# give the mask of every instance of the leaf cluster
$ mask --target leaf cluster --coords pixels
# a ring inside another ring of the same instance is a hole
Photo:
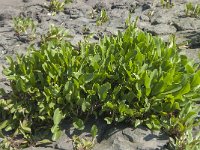
[[[174,4],[171,2],[173,0],[160,0],[160,2],[163,7],[164,8],[168,8],[168,9],[173,7]]]
[[[73,1],[71,0],[66,0],[62,2],[59,0],[51,0],[49,6],[49,10],[53,12],[53,13],[57,13],[63,11],[65,6],[65,4],[67,4]]]
[[[190,2],[191,3],[187,3],[185,6],[185,12],[186,16],[195,17],[199,17],[200,15],[200,4],[195,4],[195,5]]]
[[[101,12],[100,16],[98,17],[96,22],[97,26],[99,26],[108,21],[109,21],[109,18],[107,13],[105,9],[102,9]]]
[[[14,29],[17,35],[18,33],[18,35],[25,34],[34,34],[36,30],[36,25],[32,19],[30,18],[22,17],[21,16],[13,18],[14,28]]]
[[[135,24],[130,24],[124,33],[119,32],[116,37],[105,37],[98,43],[94,43],[84,42],[80,43],[80,50],[76,50],[72,45],[61,37],[49,38],[42,43],[39,49],[31,47],[27,55],[18,56],[16,61],[8,57],[9,67],[4,69],[4,73],[10,81],[12,93],[9,99],[0,99],[0,131],[9,131],[13,133],[13,137],[21,136],[30,142],[34,135],[45,129],[52,132],[53,136],[53,141],[57,139],[61,133],[60,124],[64,118],[69,118],[73,120],[74,127],[81,130],[84,128],[84,122],[90,117],[103,118],[109,124],[116,122],[132,123],[135,127],[141,124],[145,125],[151,129],[162,129],[170,135],[174,139],[179,139],[187,135],[187,131],[195,125],[199,124],[198,114],[199,108],[196,104],[200,98],[200,72],[198,69],[198,65],[188,60],[186,56],[179,55],[173,37],[169,44],[164,43],[160,38],[155,37],[136,28]]]

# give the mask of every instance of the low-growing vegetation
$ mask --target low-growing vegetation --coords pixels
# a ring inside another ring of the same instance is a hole
[[[98,17],[96,22],[97,26],[99,26],[108,21],[109,21],[109,18],[107,13],[105,9],[102,9],[101,12],[100,16]]]
[[[71,0],[66,0],[62,2],[59,0],[50,0],[49,9],[52,13],[53,11],[53,15],[55,15],[55,14],[60,12],[64,10],[65,4],[67,4],[73,1]]]
[[[23,17],[20,16],[18,17],[13,18],[14,30],[17,36],[19,37],[23,34],[27,35],[31,38],[35,37],[36,28],[36,24],[31,18]]]
[[[179,55],[174,39],[173,37],[168,45],[160,39],[138,29],[135,24],[132,24],[127,21],[127,30],[123,33],[119,32],[117,36],[105,37],[98,43],[83,42],[79,44],[79,49],[77,49],[63,37],[66,37],[66,32],[56,27],[51,27],[50,31],[41,39],[41,47],[37,49],[31,46],[27,54],[18,56],[16,61],[8,56],[9,67],[4,69],[4,73],[9,81],[13,92],[8,95],[1,89],[0,110],[0,137],[4,139],[0,144],[4,149],[14,148],[18,148],[22,146],[37,145],[37,141],[36,136],[43,132],[52,133],[52,140],[57,140],[61,134],[60,124],[65,119],[69,119],[73,120],[73,126],[79,130],[84,130],[84,124],[90,117],[103,118],[109,124],[123,122],[135,126],[144,125],[153,130],[161,130],[167,133],[171,138],[171,143],[169,147],[182,150],[183,149],[197,148],[200,144],[199,134],[193,138],[192,133],[193,126],[198,126],[200,121],[198,117],[199,109],[198,105],[200,96],[200,72],[198,69],[198,65],[188,60],[186,56]],[[73,141],[75,148],[86,148],[90,149],[93,145],[93,141],[89,141],[74,136]],[[97,129],[94,125],[91,132],[93,140],[97,134]],[[102,16],[107,16],[102,11]]]
[[[193,4],[190,2],[191,3],[187,3],[185,6],[185,12],[186,16],[195,17],[199,17],[200,15],[200,4]]]
[[[168,9],[173,7],[174,3],[173,5],[172,0],[160,0],[160,2],[163,8],[168,8]]]

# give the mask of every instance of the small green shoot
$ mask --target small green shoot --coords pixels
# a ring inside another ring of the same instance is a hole
[[[168,8],[166,9],[172,8],[174,4],[170,1],[172,0],[160,0],[160,2],[163,7],[164,8]]]
[[[29,35],[27,34],[29,34],[33,37],[35,36],[36,26],[36,25],[32,19],[30,18],[20,17],[17,17],[13,18],[14,27],[14,31],[15,31],[17,36],[19,36],[23,34]]]
[[[197,4],[195,5],[190,2],[191,3],[187,3],[185,6],[185,15],[191,17],[196,17],[196,18],[200,16],[200,4]]]
[[[51,15],[55,15],[55,14],[60,12],[64,10],[64,9],[65,4],[71,3],[73,1],[71,0],[65,0],[64,2],[60,2],[60,0],[51,0],[49,6],[49,10],[54,13]]]
[[[101,13],[96,22],[97,26],[99,26],[108,21],[109,21],[109,18],[105,9],[103,9],[102,8]]]
[[[94,146],[98,130],[96,125],[93,125],[90,132],[91,136],[92,136],[92,140],[86,138],[82,138],[76,135],[75,134],[72,138],[73,144],[74,149],[77,150],[91,150]]]
[[[41,40],[42,43],[46,43],[48,41],[57,40],[62,41],[63,39],[73,37],[69,35],[67,30],[66,30],[63,28],[52,25],[51,25],[49,30],[46,35],[42,35]]]

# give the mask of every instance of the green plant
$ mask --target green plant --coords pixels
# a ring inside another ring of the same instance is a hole
[[[79,136],[75,135],[74,135],[72,139],[73,141],[73,145],[75,150],[91,150],[94,146],[95,141],[97,134],[98,130],[96,126],[97,125],[93,125],[91,129],[92,140],[91,140],[84,138],[80,138]]]
[[[98,17],[96,22],[97,26],[99,26],[108,21],[109,21],[109,18],[105,9],[102,9],[101,12],[100,16]]]
[[[49,6],[49,10],[53,12],[53,16],[54,15],[59,12],[63,11],[64,9],[65,4],[72,2],[72,0],[65,0],[64,2],[60,2],[60,0],[51,0]]]
[[[200,110],[195,107],[200,97],[200,72],[198,69],[198,65],[188,60],[186,56],[183,56],[178,53],[174,38],[172,38],[169,44],[164,43],[160,38],[153,36],[138,29],[135,24],[130,24],[124,33],[119,32],[117,36],[105,37],[98,43],[84,42],[80,43],[80,50],[76,50],[72,45],[63,38],[49,38],[42,43],[40,49],[35,49],[32,45],[27,55],[18,56],[16,61],[8,57],[9,67],[4,69],[4,73],[10,81],[12,92],[9,98],[0,100],[0,130],[4,132],[9,131],[12,133],[12,137],[22,137],[31,143],[34,136],[38,134],[42,129],[52,133],[52,140],[56,140],[59,136],[61,130],[59,126],[63,119],[68,118],[73,120],[73,126],[77,129],[82,130],[88,117],[101,117],[109,124],[116,122],[121,122],[133,124],[136,127],[141,124],[145,125],[151,129],[161,129],[166,132],[178,143],[177,139],[187,134],[188,130],[192,128],[200,120],[196,116]],[[88,142],[78,140],[81,144]],[[56,36],[61,34],[55,34]]]
[[[172,7],[173,7],[174,4],[170,1],[172,0],[160,0],[160,2],[163,7],[164,8],[168,8],[168,9]]]
[[[58,41],[66,40],[66,38],[70,38],[73,37],[69,35],[67,30],[64,30],[66,29],[59,27],[54,26],[56,25],[51,25],[49,30],[46,34],[41,36],[41,42],[43,43],[47,43],[49,41],[53,41],[60,40]]]
[[[200,4],[197,4],[195,5],[190,2],[191,3],[187,3],[185,6],[185,12],[186,16],[195,17],[199,17],[200,15]]]
[[[20,36],[22,34],[31,35],[33,37],[35,36],[36,26],[36,24],[34,22],[31,18],[19,17],[15,17],[14,19],[13,17],[14,29],[15,31],[17,36]]]

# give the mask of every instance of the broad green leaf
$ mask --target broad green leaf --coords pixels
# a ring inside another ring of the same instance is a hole
[[[162,92],[162,94],[166,94],[165,95],[173,93],[179,91],[182,87],[183,86],[179,84],[175,84],[170,86],[169,86],[164,90],[166,91]]]
[[[146,122],[146,126],[150,129],[154,128],[153,127],[152,124],[148,122],[147,124]]]
[[[194,73],[194,69],[191,65],[187,64],[186,66],[185,64],[185,68],[188,73]]]
[[[104,120],[108,123],[106,124],[111,124],[113,120],[112,118],[108,117],[104,118]]]
[[[21,122],[20,120],[20,125],[24,132],[27,133],[31,133],[31,128],[27,126],[27,121],[26,121]]]
[[[138,83],[136,83],[136,86],[135,84],[137,91],[137,97],[140,101],[140,99],[142,95],[141,86],[140,88]]]
[[[192,112],[192,111],[188,113],[184,118],[185,123],[186,125],[192,122],[192,120],[193,120],[198,116],[197,112]]]
[[[183,86],[181,90],[179,91],[183,94],[185,94],[189,92],[190,90],[190,83],[188,81],[187,84]]]
[[[95,125],[93,125],[91,129],[91,133],[93,139],[94,138],[97,136],[98,130],[97,126]]]
[[[54,124],[51,129],[51,132],[54,133],[60,130],[58,125],[56,125]]]
[[[156,95],[161,93],[162,91],[163,93],[163,88],[165,85],[163,81],[162,81],[155,83],[155,84],[152,90],[152,95]]]
[[[61,121],[63,119],[63,115],[62,111],[58,108],[54,111],[53,119],[54,125],[58,125]]]
[[[80,119],[75,119],[75,121],[73,123],[74,128],[78,129],[79,130],[83,130],[85,127],[84,122]]]
[[[99,99],[101,100],[105,100],[107,96],[107,94],[109,90],[110,88],[111,90],[111,84],[107,82],[107,83],[104,84],[99,87],[98,91]]]
[[[61,138],[62,132],[60,130],[56,132],[55,132],[52,137],[52,140],[55,141],[59,139],[60,136]]]
[[[137,119],[136,119],[134,127],[136,128],[137,127],[141,124],[141,120]]]
[[[84,100],[83,101],[81,107],[82,107],[82,111],[84,112],[88,109],[86,108],[89,108],[91,104],[87,101],[86,100],[88,99]]]
[[[191,87],[195,87],[200,86],[200,70],[198,70],[194,75],[192,80]]]
[[[150,88],[151,83],[151,79],[147,74],[146,72],[145,77],[145,81],[146,93],[147,97],[149,95],[151,91],[151,86]]]
[[[36,146],[43,145],[44,144],[48,144],[52,143],[52,141],[48,139],[44,139],[36,142]]]
[[[88,83],[92,81],[94,77],[94,73],[90,73],[82,75],[81,80],[83,80],[84,83]]]
[[[9,124],[5,129],[5,131],[8,131],[6,132],[13,130],[13,125]]]
[[[7,120],[3,121],[0,125],[0,130],[4,129],[5,128],[9,125],[9,120]]]

